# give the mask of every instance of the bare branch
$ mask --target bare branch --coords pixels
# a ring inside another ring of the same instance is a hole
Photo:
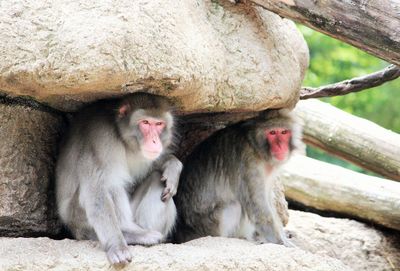
[[[326,97],[343,95],[354,92],[358,92],[367,89],[381,85],[387,82],[395,79],[400,77],[400,67],[394,65],[390,65],[383,70],[364,76],[358,77],[333,84],[320,87],[316,88],[308,87],[302,87],[300,94],[300,99],[304,99]]]

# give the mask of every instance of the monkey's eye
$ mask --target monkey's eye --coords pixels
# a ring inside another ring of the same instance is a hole
[[[275,132],[277,131],[273,130],[269,132],[269,134],[274,135],[277,133]]]
[[[165,123],[161,122],[157,122],[156,125],[159,126],[163,125]]]
[[[283,134],[287,134],[288,130],[284,130],[280,133]]]
[[[149,121],[147,120],[142,120],[142,123],[145,124],[149,124]]]

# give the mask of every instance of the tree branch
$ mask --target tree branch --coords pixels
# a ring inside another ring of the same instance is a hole
[[[326,97],[336,96],[343,95],[354,92],[357,92],[374,87],[384,84],[384,83],[395,79],[400,77],[400,67],[393,65],[391,65],[380,71],[364,76],[358,77],[351,79],[342,81],[337,83],[316,88],[308,87],[302,87],[300,94],[300,99],[304,99]]]

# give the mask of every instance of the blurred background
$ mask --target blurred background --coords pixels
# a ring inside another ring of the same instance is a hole
[[[310,65],[304,81],[303,86],[317,87],[364,75],[375,72],[384,68],[390,64],[351,46],[301,25],[297,26],[303,34],[308,44],[310,51]],[[370,120],[387,129],[400,133],[400,80],[396,79],[381,86],[342,96],[320,99],[323,101],[331,104],[351,114]],[[322,151],[309,146],[307,146],[307,156],[338,165],[360,172],[371,175],[378,176],[374,174],[347,162],[329,155]]]

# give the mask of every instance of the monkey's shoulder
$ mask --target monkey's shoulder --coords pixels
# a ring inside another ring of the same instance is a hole
[[[245,122],[240,122],[226,127],[213,133],[209,138],[211,139],[209,140],[228,140],[233,141],[233,139],[237,140],[241,140],[246,138],[246,135],[251,128],[252,130],[252,127]]]
[[[195,147],[191,154],[187,158],[185,164],[186,168],[192,168],[192,164],[196,169],[198,165],[216,167],[222,168],[228,164],[232,163],[235,161],[241,161],[246,151],[250,146],[245,134],[236,127],[229,126],[214,133]]]
[[[105,116],[101,114],[86,114],[86,112],[80,112],[75,115],[69,124],[68,130],[63,140],[62,146],[69,148],[73,146],[80,149],[89,149],[99,151],[103,150],[105,151],[109,149],[108,147],[112,145],[116,147],[121,145],[118,140],[119,135],[116,127],[112,120],[109,116]]]

